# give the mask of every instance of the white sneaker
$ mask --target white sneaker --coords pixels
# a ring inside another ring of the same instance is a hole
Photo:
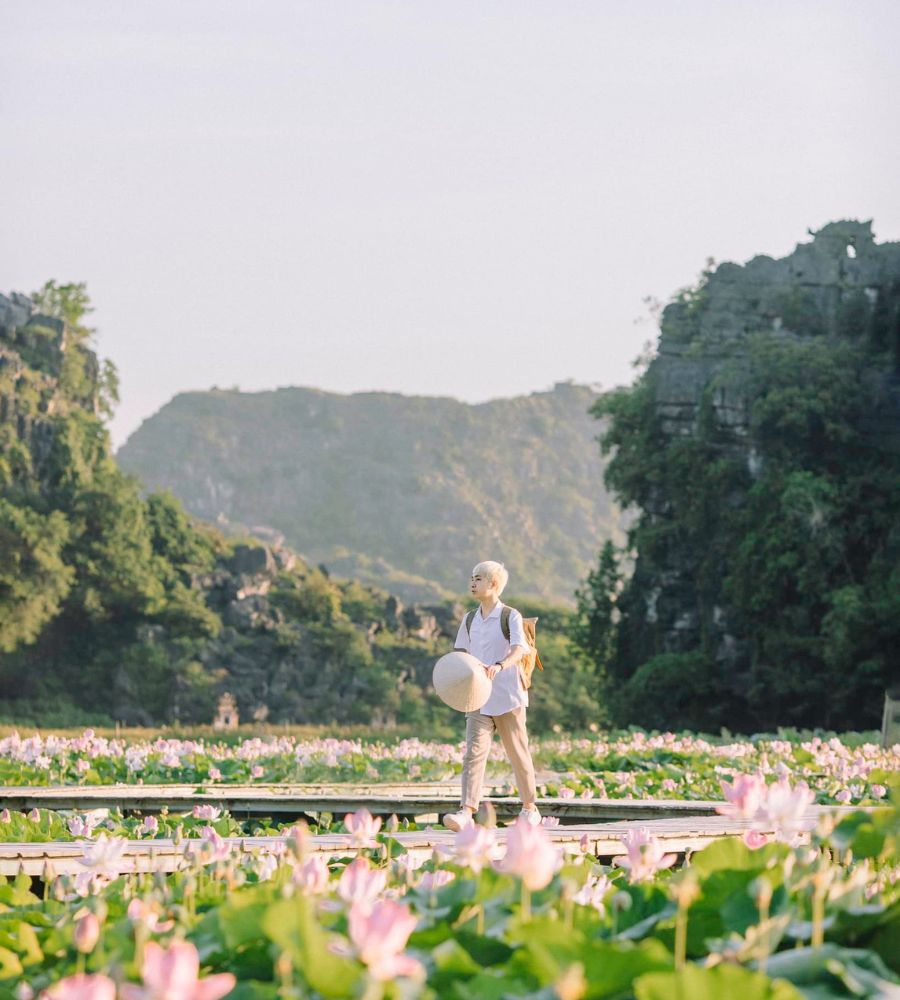
[[[454,813],[445,814],[442,821],[444,826],[449,829],[456,832],[474,825],[473,814],[468,810],[463,809]]]
[[[519,815],[520,818],[524,817],[530,825],[535,826],[539,825],[541,822],[541,816],[537,808],[535,808],[530,810],[522,809]]]

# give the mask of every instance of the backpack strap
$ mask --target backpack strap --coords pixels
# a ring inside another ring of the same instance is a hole
[[[501,612],[501,632],[508,643],[510,640],[510,627],[509,622],[510,620],[511,608],[505,605],[503,605]]]
[[[506,605],[502,605],[500,622],[502,634],[508,643],[510,640],[510,627],[509,622],[512,609]],[[465,620],[467,635],[471,636],[471,626],[478,609],[467,612]]]

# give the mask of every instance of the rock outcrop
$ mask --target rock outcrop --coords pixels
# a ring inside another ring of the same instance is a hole
[[[900,330],[897,318],[900,307],[900,243],[875,243],[870,222],[844,221],[827,225],[783,260],[759,255],[743,265],[724,263],[707,273],[697,290],[685,292],[663,310],[658,352],[646,373],[660,430],[667,441],[697,437],[711,407],[719,451],[742,462],[752,479],[759,476],[766,458],[753,447],[748,422],[748,396],[740,381],[718,379],[722,372],[739,370],[747,343],[754,334],[768,331],[783,339],[866,336],[876,322],[894,342],[884,345],[894,364],[870,374],[871,404],[862,421],[874,444],[888,452],[900,452]],[[642,613],[634,615],[634,662],[657,651],[682,652],[696,649],[703,642],[721,666],[723,675],[734,677],[747,665],[749,639],[736,628],[726,603],[703,608],[693,571],[697,555],[671,538],[662,561],[650,566],[639,558],[631,588],[632,599],[643,601]],[[668,498],[662,490],[648,499],[643,517],[663,527],[671,515]],[[722,504],[741,503],[740,497],[722,496]]]

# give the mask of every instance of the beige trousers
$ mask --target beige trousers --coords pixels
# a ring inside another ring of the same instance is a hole
[[[478,711],[466,712],[466,750],[463,763],[461,797],[462,805],[477,810],[481,800],[484,776],[495,729],[499,732],[505,751],[513,769],[520,796],[523,802],[533,803],[536,798],[535,777],[526,728],[526,707],[520,707],[509,712],[496,716],[487,716]]]

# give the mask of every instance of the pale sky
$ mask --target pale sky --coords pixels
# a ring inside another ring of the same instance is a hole
[[[812,229],[839,218],[872,218],[878,240],[900,240],[899,5],[895,0],[729,0],[393,2],[166,0],[3,0],[0,72],[0,291],[31,291],[47,279],[86,281],[96,307],[97,345],[120,369],[123,399],[112,429],[117,444],[178,391],[238,386],[247,391],[299,384],[343,392],[376,389],[481,400],[542,390],[567,377],[609,387],[631,380],[631,362],[654,332],[643,298],[665,299],[696,277],[708,258],[743,261],[760,252],[782,257]]]

